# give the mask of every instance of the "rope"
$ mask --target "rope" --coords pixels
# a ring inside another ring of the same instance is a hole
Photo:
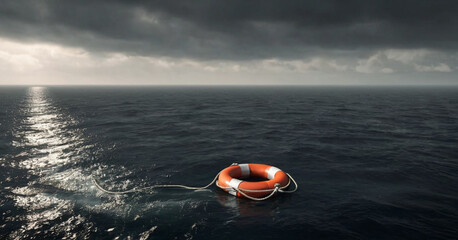
[[[296,192],[298,188],[298,184],[297,183],[291,175],[285,172],[286,174],[291,180],[295,185],[295,189],[291,190],[282,190],[285,188],[289,186],[289,182],[288,185],[283,188],[281,188],[280,187],[279,192],[286,193],[291,193]]]
[[[236,189],[237,191],[238,192],[243,195],[243,196],[252,200],[258,201],[262,201],[268,199],[274,195],[279,189],[279,187],[275,187],[273,191],[268,195],[264,197],[260,198],[252,197],[246,194],[242,191],[241,191],[238,189]]]
[[[290,180],[286,186],[282,187],[275,186],[275,189],[270,189],[254,190],[237,188],[227,187],[220,186],[217,181],[216,181],[222,171],[220,171],[214,178],[210,183],[205,186],[201,187],[194,187],[190,186],[173,184],[166,185],[160,184],[162,185],[156,185],[140,188],[135,188],[123,191],[114,191],[108,190],[102,187],[92,175],[91,177],[93,182],[98,189],[108,194],[124,194],[144,191],[146,190],[158,188],[182,188],[192,190],[201,190],[205,189],[209,187],[216,182],[216,186],[222,189],[227,191],[234,190],[236,191],[245,197],[252,200],[258,201],[262,201],[268,199],[278,192],[285,193],[292,193],[298,190],[298,184],[291,175],[285,172],[287,176],[288,176],[295,185],[295,189],[291,190],[283,190],[290,186]],[[246,194],[245,192],[250,193],[271,192],[270,194],[264,197],[260,198],[252,197]]]
[[[98,189],[106,193],[111,194],[124,194],[143,191],[158,188],[182,188],[192,190],[201,190],[205,189],[209,187],[215,182],[219,175],[220,175],[221,171],[214,177],[214,178],[210,183],[205,186],[201,187],[195,187],[183,185],[170,184],[168,185],[156,185],[140,188],[134,188],[129,190],[123,191],[111,191],[103,188],[97,181],[93,176],[91,176],[93,182]]]

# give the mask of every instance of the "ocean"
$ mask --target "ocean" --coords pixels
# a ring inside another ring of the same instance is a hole
[[[0,239],[302,239],[456,239],[458,234],[458,87],[177,87],[57,87],[0,87]],[[116,191],[162,184],[181,184],[204,187],[221,170],[232,163],[262,163],[275,166],[292,175],[299,184],[298,192],[290,194],[278,194],[274,198],[260,202],[236,198],[213,186],[203,192],[180,189],[157,189],[121,195],[110,195],[99,190],[92,181],[92,176],[105,188]]]

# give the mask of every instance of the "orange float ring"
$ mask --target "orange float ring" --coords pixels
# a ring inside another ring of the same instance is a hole
[[[290,183],[288,175],[281,170],[275,167],[263,164],[256,164],[251,163],[247,164],[238,164],[230,166],[222,170],[219,175],[217,185],[225,191],[235,196],[241,197],[245,194],[254,198],[261,198],[273,194],[274,188],[282,189],[287,187]],[[242,180],[250,177],[264,178],[269,180],[264,181],[252,182]]]

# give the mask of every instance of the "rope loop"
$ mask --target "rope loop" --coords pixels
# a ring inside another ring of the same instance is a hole
[[[233,189],[238,192],[245,197],[249,199],[257,201],[261,201],[266,200],[273,196],[275,193],[279,191],[279,187],[275,187],[273,190],[271,189],[268,190],[271,191],[273,192],[268,195],[264,197],[260,198],[252,197],[248,195],[239,189]]]
[[[279,189],[279,192],[284,193],[291,193],[296,192],[298,188],[298,184],[297,183],[291,175],[285,172],[290,179],[295,185],[295,189],[291,190],[282,190],[285,188],[289,186],[289,182],[288,185],[281,189]]]

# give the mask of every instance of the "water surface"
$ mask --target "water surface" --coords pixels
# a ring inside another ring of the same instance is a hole
[[[10,239],[35,238],[182,239],[455,239],[458,227],[458,88],[364,87],[145,87],[139,88],[91,87],[1,87],[0,92],[0,237]],[[243,163],[263,163],[276,166],[293,175],[300,186],[299,192],[262,202],[236,199],[213,186],[209,191],[159,190],[123,195],[108,195],[98,190],[90,179],[96,177],[104,187],[115,191],[160,184],[206,185],[216,173],[234,162]]]

